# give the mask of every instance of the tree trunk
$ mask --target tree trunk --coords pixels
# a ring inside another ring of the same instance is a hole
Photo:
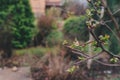
[[[91,43],[87,45],[89,46],[88,51],[89,55],[92,56],[93,54],[93,48]],[[87,62],[87,68],[90,69],[91,68],[92,60],[93,59],[89,59]],[[93,36],[89,33],[89,41],[88,42],[94,41],[94,40]]]

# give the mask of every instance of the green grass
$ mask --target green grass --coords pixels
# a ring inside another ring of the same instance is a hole
[[[51,48],[47,47],[43,47],[39,46],[40,47],[35,47],[24,49],[14,50],[14,54],[16,55],[20,55],[18,56],[26,54],[31,54],[36,55],[41,57],[42,56],[47,53],[51,53],[55,54],[58,53],[59,47],[49,47]]]

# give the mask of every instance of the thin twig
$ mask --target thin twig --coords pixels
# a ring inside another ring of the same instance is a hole
[[[101,48],[104,52],[105,50],[103,46],[96,35],[95,34],[92,30],[93,29],[89,29],[90,32],[94,38],[97,42],[98,46],[101,47]],[[92,27],[91,26],[91,28],[92,28]]]
[[[86,56],[86,59],[83,60],[75,63],[75,65],[77,65],[81,63],[90,59],[92,59],[100,55],[103,51],[95,55],[90,57],[91,56],[87,57],[89,56]],[[79,52],[74,52],[77,53]]]
[[[120,66],[120,64],[113,64],[105,63],[96,59],[93,58],[95,58],[101,54],[102,52],[103,54],[103,51],[95,55],[90,57],[91,56],[87,56],[78,52],[74,51],[73,53],[77,54],[81,56],[85,57],[85,59],[78,62],[74,63],[74,65],[79,65],[83,62],[88,61],[86,60],[92,59],[97,62],[104,65],[109,66]]]
[[[98,45],[102,50],[103,51],[107,53],[112,57],[116,57],[120,59],[120,56],[115,55],[112,53],[108,51],[104,48],[102,44],[99,40],[99,39],[92,30],[93,29],[89,29],[90,32],[94,38],[97,42]]]
[[[120,32],[119,25],[117,21],[113,15],[113,14],[109,8],[108,7],[106,3],[105,5],[106,1],[107,0],[101,0],[103,5],[106,9],[107,12],[113,22],[115,26],[115,29],[119,38],[120,38]],[[120,42],[119,41],[119,43],[120,43]]]
[[[111,31],[118,41],[120,41],[119,37],[118,37],[114,31],[106,24],[105,23],[101,23],[101,25],[105,25],[107,29]]]
[[[104,21],[105,24],[111,22],[112,22],[112,20],[111,20]]]
[[[113,15],[118,14],[116,13],[120,12],[120,9],[119,9],[113,13]]]
[[[75,52],[73,51],[79,52],[75,54],[81,55],[85,56],[83,57],[90,56],[81,51],[77,49],[72,48],[69,46],[64,46],[69,49],[73,52]]]
[[[102,62],[98,60],[94,60],[97,62],[104,65],[109,66],[116,66],[114,67],[120,66],[120,64],[111,64]]]

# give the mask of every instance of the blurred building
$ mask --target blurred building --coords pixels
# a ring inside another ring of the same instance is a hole
[[[36,18],[39,18],[40,16],[45,14],[47,8],[49,8],[53,6],[57,7],[61,7],[62,5],[62,0],[30,0],[30,5],[31,3],[32,10],[35,15]]]

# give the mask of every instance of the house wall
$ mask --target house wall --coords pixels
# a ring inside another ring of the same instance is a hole
[[[45,0],[48,2],[60,2],[62,0]]]
[[[36,18],[39,18],[40,16],[45,14],[46,8],[47,5],[51,6],[54,5],[60,5],[58,4],[62,1],[60,0],[30,0],[30,5],[31,3],[32,10],[35,15]],[[49,3],[50,3],[51,4],[49,4]],[[48,3],[48,4],[47,4],[47,3]]]
[[[31,3],[32,10],[35,15],[35,17],[38,17],[36,18],[40,17],[40,16],[45,14],[45,7],[46,3],[45,0],[30,0],[30,5]]]

